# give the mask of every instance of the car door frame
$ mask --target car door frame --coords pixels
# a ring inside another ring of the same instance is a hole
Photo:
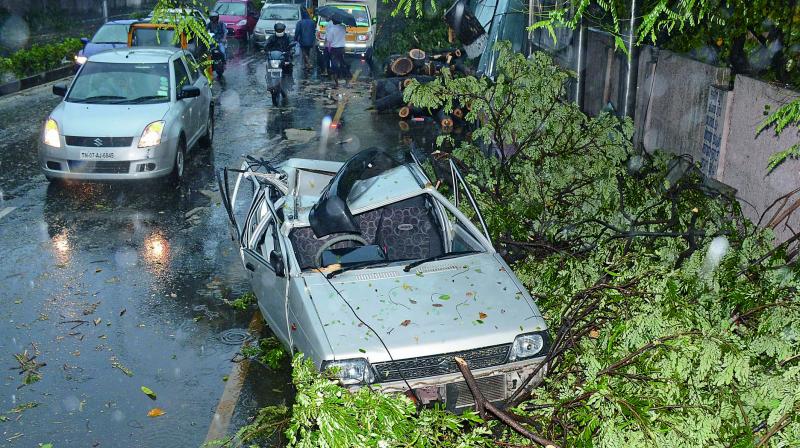
[[[189,82],[183,85],[193,85],[193,79],[190,71],[186,63],[183,58],[183,53],[181,52],[175,57],[170,60],[170,68],[175,84],[174,94],[176,103],[181,107],[181,119],[183,131],[186,135],[186,151],[189,152],[196,142],[199,135],[194,122],[195,115],[194,110],[197,105],[197,97],[193,98],[179,98],[180,89],[178,85],[178,78],[174,63],[181,64],[186,72]]]
[[[255,277],[259,275],[272,275],[275,283],[269,290],[255,291],[263,317],[278,338],[288,345],[290,344],[287,312],[289,287],[292,276],[292,266],[290,249],[281,231],[281,223],[274,205],[269,198],[269,186],[257,191],[252,202],[243,226],[243,232],[239,242],[241,256],[245,268],[251,278],[251,286],[255,290],[261,279]],[[284,276],[278,276],[269,259],[265,258],[257,249],[258,243],[263,234],[265,239],[271,227],[274,232],[273,239],[277,244],[272,250],[279,249],[284,268]],[[260,212],[262,205],[266,205],[267,215],[250,230],[251,222],[255,215]]]
[[[208,84],[208,80],[202,72],[202,67],[190,52],[186,51],[181,57],[186,67],[189,71],[190,78],[194,80],[192,84],[200,89],[200,96],[195,98],[196,104],[194,110],[194,122],[198,139],[208,131],[204,127],[208,122],[208,114],[212,113],[211,108],[211,90]],[[197,64],[198,69],[192,69],[192,63]]]

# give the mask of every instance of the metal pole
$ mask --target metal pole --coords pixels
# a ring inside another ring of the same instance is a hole
[[[107,22],[108,22],[108,13],[107,0],[103,0],[102,4],[103,16],[104,23]]]
[[[628,59],[625,83],[625,98],[623,111],[623,115],[633,118],[635,109],[638,77],[639,51],[636,42],[636,32],[637,24],[636,19],[639,0],[631,0],[630,5],[631,13],[627,39]]]
[[[578,40],[576,60],[576,66],[575,70],[577,75],[576,79],[574,95],[575,95],[575,102],[578,107],[582,109],[583,105],[583,100],[585,88],[586,64],[586,48],[587,28],[584,23],[582,18],[578,30]]]

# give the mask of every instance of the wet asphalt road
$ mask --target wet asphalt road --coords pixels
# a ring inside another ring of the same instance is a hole
[[[342,160],[366,147],[398,148],[409,142],[393,118],[369,113],[369,66],[353,59],[351,70],[360,72],[359,80],[335,92],[331,83],[296,69],[288,107],[273,108],[265,91],[263,53],[233,46],[224,82],[215,83],[216,133],[212,151],[190,153],[187,184],[177,190],[149,185],[68,184],[50,186],[36,166],[36,145],[42,122],[60,99],[51,94],[49,84],[0,101],[0,306],[0,446],[31,447],[50,442],[56,447],[194,447],[202,445],[226,384],[222,378],[229,374],[254,310],[239,312],[224,304],[222,298],[236,298],[250,288],[230,237],[228,220],[220,203],[214,172],[223,167],[238,167],[244,154],[254,154],[273,159],[300,157]],[[228,431],[233,432],[260,406],[290,401],[289,370],[274,371],[258,364],[249,370]],[[345,125],[322,144],[317,138],[306,144],[284,140],[286,128],[319,129],[323,117],[336,113],[339,92],[349,98],[343,114]],[[34,355],[42,379],[26,386],[14,354]],[[145,385],[158,394],[155,402],[139,390]],[[147,412],[157,406],[167,414],[148,419]]]

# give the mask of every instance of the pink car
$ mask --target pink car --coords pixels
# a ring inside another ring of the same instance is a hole
[[[258,12],[248,0],[218,0],[212,10],[219,14],[220,20],[225,26],[229,35],[237,39],[250,40],[252,36],[253,30],[258,19]]]

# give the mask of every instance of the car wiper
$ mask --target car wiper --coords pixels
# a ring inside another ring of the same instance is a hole
[[[103,95],[98,96],[94,96],[80,99],[74,99],[72,98],[68,99],[72,102],[81,103],[89,103],[98,101],[109,100],[119,100],[121,99],[125,101],[126,97],[117,96]]]
[[[467,251],[463,251],[446,253],[422,259],[410,263],[403,268],[403,272],[408,272],[412,269],[418,266],[428,262],[446,259],[470,254],[478,253],[481,251],[473,250],[469,250]]]
[[[169,98],[167,96],[159,95],[150,95],[146,96],[143,96],[124,101],[119,103],[129,104],[133,104],[140,103],[150,100],[158,99],[161,100],[165,100]]]
[[[330,272],[326,274],[326,278],[330,279],[341,273],[352,270],[361,269],[368,267],[375,267],[386,266],[394,261],[388,260],[372,260],[358,263],[354,263],[340,268]]]

